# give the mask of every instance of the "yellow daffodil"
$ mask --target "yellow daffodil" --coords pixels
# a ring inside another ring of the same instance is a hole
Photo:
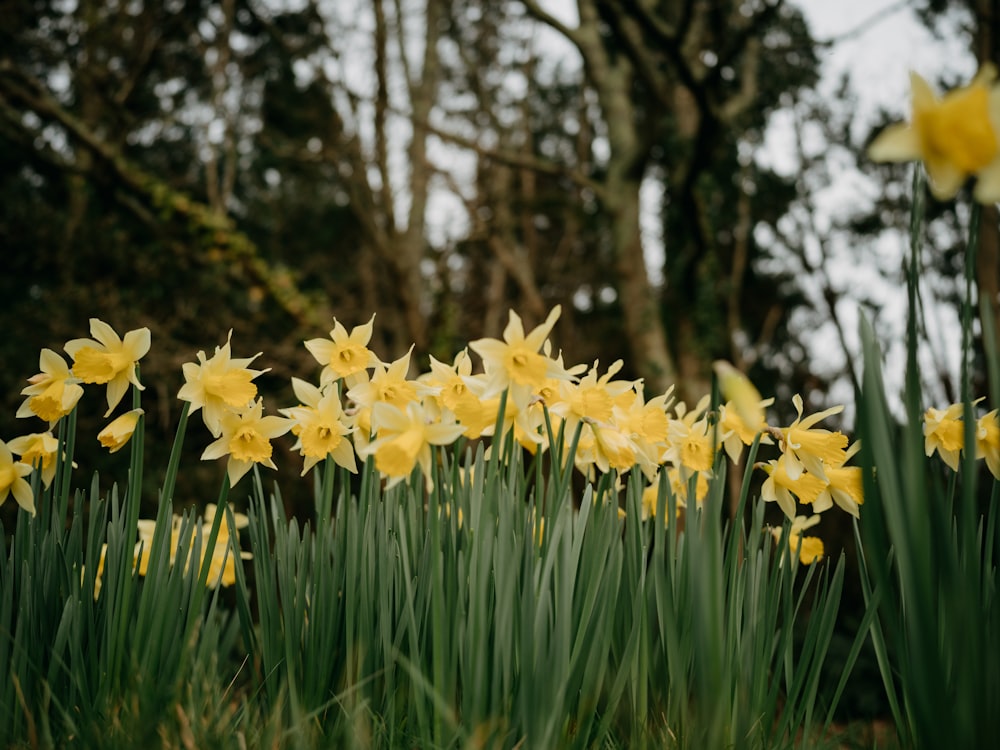
[[[483,338],[469,343],[469,347],[481,357],[489,380],[484,397],[498,394],[513,384],[524,386],[536,391],[544,386],[548,378],[565,379],[571,377],[556,361],[540,352],[561,312],[561,307],[556,305],[543,323],[525,335],[521,319],[512,309],[509,313],[509,321],[503,332],[503,340]]]
[[[969,176],[978,176],[974,194],[977,201],[991,203],[1000,200],[1000,140],[997,135],[1000,124],[1000,90],[994,85],[996,70],[992,64],[986,64],[971,83],[939,97],[925,80],[916,73],[911,73],[912,113],[910,124],[889,126],[875,139],[868,152],[874,161],[923,161],[928,175],[931,192],[941,201],[953,198]]]
[[[670,421],[667,413],[672,397],[672,387],[665,393],[645,401],[642,382],[633,383],[633,389],[616,397],[613,412],[613,421],[630,439],[635,449],[637,462],[649,481],[652,481],[658,470],[660,456],[665,450]]]
[[[472,376],[472,363],[467,350],[463,349],[455,357],[451,365],[441,362],[432,355],[430,359],[430,372],[420,376],[418,381],[432,389],[434,394],[427,397],[453,413],[457,406],[462,402],[470,398],[475,398],[469,391],[465,378]]]
[[[812,536],[802,536],[803,531],[814,526],[820,522],[820,515],[813,515],[809,517],[803,516],[796,516],[792,521],[788,536],[789,549],[793,555],[797,552],[801,563],[808,565],[820,561],[824,554],[824,545],[820,538]],[[776,543],[780,543],[782,532],[782,528],[772,528],[771,532]]]
[[[803,404],[800,394],[795,394],[792,399],[797,412],[797,419],[789,426],[781,430],[783,437],[781,448],[787,457],[786,468],[791,479],[795,479],[805,469],[825,482],[824,465],[842,465],[845,460],[845,452],[848,441],[847,436],[841,433],[812,427],[819,421],[843,411],[843,405],[838,405],[803,418]]]
[[[143,391],[137,372],[137,363],[150,349],[150,331],[146,327],[127,332],[121,339],[111,326],[96,318],[90,318],[90,329],[93,339],[75,339],[67,342],[64,347],[73,359],[72,373],[84,383],[106,384],[108,409],[104,417],[109,416],[125,394],[130,384]]]
[[[762,398],[759,392],[747,376],[724,359],[713,362],[713,369],[717,378],[721,394],[746,430],[759,432],[766,428],[765,413],[764,407],[768,405]],[[751,435],[750,442],[754,439]]]
[[[114,420],[98,433],[98,439],[102,446],[109,448],[109,453],[115,453],[128,443],[134,433],[140,417],[144,412],[141,408],[137,408],[123,414]]]
[[[354,429],[348,423],[342,408],[336,383],[331,383],[322,391],[315,386],[297,378],[292,378],[293,390],[302,405],[278,410],[292,420],[291,432],[299,438],[293,448],[299,450],[304,459],[303,476],[318,462],[329,456],[339,465],[354,473],[357,472],[354,449],[348,437]]]
[[[12,494],[20,507],[34,516],[35,510],[34,495],[29,484],[25,479],[32,471],[32,467],[25,463],[14,460],[14,456],[6,443],[0,441],[0,506],[6,501],[8,495]]]
[[[623,364],[621,360],[616,360],[603,376],[599,376],[598,364],[596,360],[586,375],[577,382],[565,380],[559,382],[559,399],[548,407],[550,412],[565,421],[567,433],[572,434],[579,422],[585,418],[603,424],[610,423],[613,418],[614,399],[632,388],[631,381],[612,381],[611,379],[621,368]]]
[[[274,469],[276,468],[271,457],[273,450],[270,441],[290,430],[292,426],[291,420],[276,416],[263,416],[263,402],[259,399],[242,412],[227,412],[222,415],[220,421],[220,436],[203,451],[202,460],[210,460],[229,455],[227,467],[230,485],[234,486],[255,463]]]
[[[964,408],[960,402],[949,406],[943,410],[928,408],[925,413],[923,431],[925,438],[925,454],[930,457],[936,451],[952,470],[957,471],[959,466],[960,454],[964,444],[964,429],[962,419]]]
[[[659,497],[659,481],[658,476],[654,476],[653,480],[643,491],[641,498],[641,518],[645,521],[657,516]],[[676,487],[672,486],[671,490],[675,501],[675,517],[679,518],[687,504],[688,487],[681,482],[682,491],[678,492]],[[669,525],[669,499],[664,498],[664,516],[663,521],[665,526]],[[700,473],[697,482],[699,486],[704,481],[707,487],[707,480],[703,480]],[[679,473],[674,469],[674,474],[679,480]],[[673,485],[673,477],[669,477]]]
[[[177,394],[179,399],[190,403],[190,414],[202,409],[202,419],[213,436],[218,437],[221,433],[222,416],[231,411],[244,409],[257,397],[257,389],[252,380],[267,370],[253,370],[247,368],[261,353],[248,358],[231,358],[231,342],[232,330],[230,330],[225,345],[216,348],[213,356],[208,359],[204,351],[197,352],[198,363],[186,363],[181,367],[186,381]]]
[[[800,472],[793,476],[788,468],[791,460],[787,453],[778,458],[757,466],[765,471],[768,475],[761,487],[761,498],[767,502],[776,502],[789,519],[794,519],[796,515],[796,507],[795,496],[804,504],[813,504],[827,486],[827,481],[810,473]]]
[[[7,446],[13,454],[19,456],[22,462],[41,472],[43,487],[49,487],[55,475],[57,463],[56,459],[59,446],[58,441],[50,431],[43,433],[36,433],[19,437],[8,441]]]
[[[705,413],[711,397],[705,396],[692,411],[687,411],[686,406],[683,402],[676,404],[675,411],[678,417],[669,421],[667,436],[668,448],[660,460],[669,462],[680,468],[685,480],[690,476],[690,472],[711,470],[714,459],[714,449],[712,443],[710,427]]]
[[[813,512],[821,513],[830,508],[834,504],[855,517],[859,517],[859,506],[864,503],[863,488],[863,477],[861,467],[841,465],[824,466],[828,484],[813,502]],[[845,461],[854,455],[860,448],[860,442],[855,442],[845,453]]]
[[[344,379],[349,388],[357,383],[356,375],[379,364],[379,360],[368,347],[373,332],[374,314],[367,324],[355,327],[349,334],[341,323],[334,318],[334,326],[329,339],[316,338],[303,342],[306,348],[323,368],[320,378],[321,387],[338,379]]]
[[[16,413],[17,418],[36,416],[48,422],[51,428],[57,421],[71,412],[83,394],[83,389],[79,384],[79,379],[73,376],[65,360],[57,353],[49,349],[42,349],[39,359],[40,372],[27,380],[32,384],[22,389],[21,394],[27,396]]]
[[[719,430],[719,439],[732,462],[737,463],[741,458],[744,446],[752,445],[758,434],[762,435],[759,443],[768,445],[774,443],[767,431],[767,424],[763,420],[764,408],[772,404],[775,399],[769,398],[758,402],[756,409],[752,411],[755,419],[758,415],[762,419],[754,426],[749,426],[740,415],[734,403],[730,401],[720,407]]]
[[[389,480],[389,487],[408,477],[419,463],[427,482],[431,482],[431,445],[446,445],[455,441],[462,434],[464,427],[452,421],[431,423],[422,405],[416,401],[411,401],[403,410],[387,402],[378,402],[372,408],[372,426],[377,437],[363,449],[363,455],[374,455],[376,468]]]
[[[976,442],[977,457],[985,459],[988,468],[995,479],[1000,479],[1000,422],[997,409],[982,416],[977,422]]]

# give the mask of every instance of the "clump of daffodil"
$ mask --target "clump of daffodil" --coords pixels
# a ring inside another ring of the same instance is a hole
[[[292,421],[291,431],[298,439],[292,449],[299,450],[304,459],[303,476],[320,461],[329,456],[339,465],[353,473],[357,472],[354,448],[349,438],[354,429],[348,423],[341,404],[337,383],[330,383],[323,390],[298,378],[292,378],[292,388],[302,405],[278,410]]]
[[[338,379],[344,379],[347,386],[351,387],[359,382],[358,375],[379,364],[379,359],[368,347],[373,331],[375,314],[367,323],[356,327],[349,333],[341,323],[334,318],[334,327],[330,332],[330,339],[315,338],[304,342],[306,348],[323,368],[320,378],[321,387]]]
[[[27,396],[16,413],[17,418],[36,416],[49,423],[50,428],[60,419],[70,413],[83,395],[83,389],[79,384],[79,379],[74,377],[64,359],[57,353],[49,349],[42,349],[39,358],[40,372],[28,379],[29,385],[22,390],[21,394]]]
[[[96,318],[90,318],[90,329],[93,339],[84,338],[68,341],[64,348],[73,359],[72,374],[84,383],[106,384],[108,409],[104,416],[109,416],[125,394],[130,384],[142,391],[142,386],[138,378],[137,367],[138,361],[149,351],[151,338],[149,329],[145,327],[127,332],[122,339],[110,325]]]
[[[820,538],[812,536],[804,536],[802,532],[814,526],[820,522],[820,515],[807,516],[796,516],[792,521],[787,539],[790,550],[792,554],[798,553],[800,562],[807,565],[820,561],[824,554],[824,545]],[[782,532],[782,528],[772,528],[771,532],[776,543],[780,543]]]
[[[293,422],[285,417],[273,416],[263,416],[263,401],[259,398],[241,412],[230,411],[223,414],[220,419],[220,434],[214,442],[207,446],[202,455],[202,460],[210,460],[229,455],[227,469],[230,486],[234,486],[250,469],[255,463],[273,469],[277,469],[272,459],[273,448],[270,441],[290,430]]]
[[[216,346],[214,355],[208,359],[204,351],[197,352],[198,363],[186,363],[181,367],[186,381],[178,393],[178,399],[189,402],[191,414],[202,409],[202,419],[213,436],[218,437],[221,433],[221,424],[223,416],[230,411],[243,409],[257,397],[257,389],[252,380],[267,370],[253,370],[247,368],[261,353],[248,358],[231,358],[231,342],[232,330],[230,330],[225,344],[221,347]]]
[[[388,402],[376,402],[372,408],[371,423],[376,437],[358,452],[364,456],[372,455],[377,469],[389,480],[387,486],[391,487],[409,476],[419,464],[427,482],[431,483],[431,445],[450,445],[464,432],[463,426],[453,421],[433,422],[419,401],[411,401],[402,409]]]
[[[7,446],[13,454],[19,456],[21,461],[41,473],[42,482],[44,487],[49,487],[54,478],[57,464],[56,460],[59,443],[50,430],[44,433],[35,433],[18,437],[7,442]]]
[[[140,407],[129,411],[119,416],[98,433],[98,439],[102,446],[108,448],[110,453],[115,453],[127,444],[131,438],[137,426],[140,416],[145,413]]]
[[[985,203],[1000,201],[1000,91],[995,84],[997,73],[993,64],[985,64],[970,84],[939,97],[921,76],[911,72],[912,112],[909,124],[888,126],[871,145],[868,153],[873,160],[894,162],[922,160],[928,175],[931,192],[940,200],[952,199],[970,175],[978,177],[973,194],[976,200]]]
[[[204,516],[191,533],[187,549],[181,549],[180,536],[182,525],[182,516],[173,513],[170,524],[170,539],[168,543],[168,558],[171,566],[177,563],[178,558],[183,559],[185,570],[191,566],[196,533],[200,527],[202,545],[199,566],[203,565],[206,557],[210,560],[206,585],[211,588],[234,585],[236,578],[235,560],[230,548],[234,541],[238,549],[238,538],[232,541],[227,518],[221,519],[215,545],[208,551],[207,546],[217,508],[213,502],[206,506]],[[147,576],[153,537],[157,529],[156,521],[141,518],[138,523],[139,538],[134,547],[134,569],[142,576]],[[246,515],[239,513],[233,513],[236,530],[244,528],[250,523]],[[103,552],[95,584],[95,597],[100,588],[100,576],[103,569]],[[240,551],[239,559],[252,559],[251,552]]]
[[[29,484],[25,479],[32,471],[32,467],[25,463],[15,460],[10,448],[4,442],[0,440],[0,506],[5,502],[8,496],[12,494],[20,507],[34,516],[35,510],[34,495]]]

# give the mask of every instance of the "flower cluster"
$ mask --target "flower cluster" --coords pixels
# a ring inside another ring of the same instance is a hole
[[[909,123],[888,126],[871,144],[868,155],[875,161],[901,162],[915,160],[922,161],[927,171],[931,193],[940,200],[948,200],[954,197],[968,178],[977,177],[973,197],[982,204],[1000,201],[1000,87],[996,86],[997,72],[993,64],[986,64],[970,84],[938,97],[927,82],[916,73],[911,73],[912,115]]]
[[[925,412],[923,429],[926,456],[931,456],[936,452],[952,470],[957,471],[961,456],[964,450],[965,432],[963,417],[964,406],[960,403],[949,405],[945,410],[930,408]],[[1000,479],[1000,421],[997,410],[993,410],[977,418],[974,431],[975,439],[975,459],[985,459],[988,469],[995,479]]]
[[[266,370],[250,369],[259,354],[246,358],[232,357],[231,334],[210,358],[203,350],[182,368],[185,381],[178,394],[192,414],[198,412],[214,439],[201,456],[205,460],[226,458],[228,483],[235,485],[254,466],[274,467],[272,441],[290,431],[303,461],[302,475],[326,459],[354,473],[359,459],[369,459],[389,486],[409,478],[418,468],[429,487],[434,479],[433,448],[467,440],[511,438],[530,454],[571,447],[575,467],[591,481],[601,474],[622,475],[637,466],[648,483],[642,497],[642,519],[657,515],[661,483],[668,484],[678,512],[706,498],[720,456],[739,464],[746,447],[757,441],[776,450],[776,456],[754,464],[764,475],[760,498],[775,503],[792,523],[788,541],[807,562],[822,557],[822,542],[802,534],[834,505],[856,517],[863,502],[862,468],[848,464],[860,447],[844,434],[817,426],[844,408],[838,405],[807,416],[801,396],[792,397],[797,416],[788,426],[768,424],[765,412],[774,399],[764,399],[745,376],[725,361],[714,366],[724,401],[714,410],[707,395],[692,408],[675,398],[672,390],[647,396],[641,380],[620,379],[621,360],[602,369],[599,362],[567,366],[549,339],[561,311],[557,306],[540,325],[528,332],[513,310],[500,339],[482,338],[471,342],[448,363],[431,358],[429,370],[411,377],[411,351],[388,363],[369,349],[375,317],[350,332],[337,320],[328,337],[303,342],[321,368],[317,383],[293,377],[291,385],[298,403],[267,416],[254,380]],[[49,431],[22,436],[0,446],[0,502],[11,493],[23,508],[33,512],[34,498],[28,480],[35,469],[46,486],[53,480],[59,446],[51,429],[74,408],[86,383],[106,384],[110,416],[129,384],[141,389],[136,364],[149,348],[149,329],[128,332],[122,339],[108,325],[91,320],[92,339],[76,339],[65,346],[74,359],[71,367],[52,350],[42,350],[39,374],[30,378],[18,416],[34,415],[49,422]],[[961,407],[956,404],[943,412],[929,409],[925,432],[929,454],[936,450],[954,467],[962,447]],[[1000,430],[995,410],[977,423],[977,456],[985,457],[994,475],[1000,475]],[[113,452],[124,446],[144,416],[138,408],[122,414],[101,431],[99,441]]]

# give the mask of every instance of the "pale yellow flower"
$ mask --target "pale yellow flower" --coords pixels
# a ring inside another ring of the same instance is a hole
[[[722,397],[727,401],[730,411],[734,412],[746,431],[756,431],[747,444],[751,443],[756,433],[766,429],[765,406],[769,404],[763,400],[759,392],[747,376],[725,360],[716,360],[713,364]]]
[[[985,459],[988,468],[995,479],[1000,479],[1000,423],[997,410],[993,410],[980,418],[977,423],[976,437],[977,457]]]
[[[418,463],[429,485],[432,477],[431,445],[446,445],[455,441],[465,429],[455,421],[431,422],[420,402],[412,401],[403,409],[386,402],[377,402],[372,409],[372,424],[376,438],[358,452],[363,456],[373,455],[376,467],[389,481],[387,486],[391,486],[409,477]]]
[[[138,361],[150,350],[150,330],[146,327],[127,332],[121,339],[111,326],[96,318],[90,318],[90,329],[93,339],[75,339],[67,342],[64,347],[73,359],[72,374],[85,383],[106,384],[108,409],[104,417],[109,416],[125,394],[130,384],[140,390],[144,388],[138,379],[137,368]]]
[[[334,318],[334,326],[329,339],[316,338],[303,342],[306,348],[323,368],[320,378],[321,387],[342,377],[350,388],[358,382],[356,375],[378,364],[379,360],[368,347],[373,331],[374,315],[366,324],[355,327],[349,334],[341,323]]]
[[[789,519],[794,519],[796,515],[796,507],[795,496],[804,504],[813,504],[829,484],[826,480],[810,473],[799,472],[793,476],[788,468],[791,461],[788,454],[783,454],[779,459],[756,465],[768,474],[761,488],[761,498],[767,502],[776,502]]]
[[[57,421],[71,412],[83,394],[83,389],[79,384],[79,379],[73,376],[65,360],[57,353],[49,349],[42,349],[39,358],[40,372],[27,380],[30,384],[22,390],[21,394],[27,396],[16,413],[17,418],[36,416],[48,422],[51,428]]]
[[[847,436],[841,433],[813,427],[819,421],[843,411],[843,404],[832,407],[807,417],[803,417],[803,404],[800,394],[795,394],[792,399],[797,412],[797,418],[791,425],[781,431],[783,435],[781,447],[787,459],[785,466],[791,479],[795,479],[804,469],[825,481],[824,465],[842,465],[845,460],[845,452],[848,441]]]
[[[231,358],[231,342],[232,330],[230,330],[225,344],[221,347],[216,346],[214,355],[208,359],[204,351],[197,352],[198,363],[186,363],[181,367],[186,381],[177,394],[179,399],[190,403],[190,414],[202,409],[202,418],[206,426],[215,437],[220,436],[222,416],[228,412],[245,408],[257,397],[257,389],[252,380],[268,370],[252,370],[247,368],[261,353],[248,358]]]
[[[842,464],[826,466],[825,471],[828,484],[813,502],[813,512],[821,513],[830,508],[834,504],[855,517],[859,517],[859,506],[864,503],[863,488],[863,476],[861,467],[851,466],[846,466]],[[845,452],[845,461],[854,455],[860,448],[860,442],[856,442]]]
[[[803,531],[814,526],[820,522],[820,515],[813,515],[809,517],[803,516],[796,516],[792,521],[788,536],[789,549],[793,555],[797,552],[801,563],[806,565],[821,561],[824,554],[824,545],[820,538],[812,536],[802,536]],[[771,533],[776,543],[780,543],[782,532],[782,528],[772,528]]]
[[[49,487],[55,475],[59,445],[58,441],[50,431],[43,433],[34,433],[9,440],[7,446],[14,454],[19,456],[22,462],[41,472],[43,486]]]
[[[291,432],[299,438],[293,448],[299,450],[304,459],[303,476],[318,462],[330,456],[336,464],[357,473],[354,448],[348,437],[353,431],[343,411],[336,382],[331,383],[323,390],[302,380],[292,377],[293,390],[302,405],[278,410],[292,420]]]
[[[6,501],[8,495],[12,494],[20,507],[33,515],[35,514],[34,494],[29,484],[25,479],[32,471],[32,467],[20,461],[15,461],[12,453],[5,442],[0,441],[0,506]]]
[[[273,469],[277,468],[271,459],[273,448],[270,441],[290,430],[292,426],[292,421],[283,417],[273,416],[263,416],[263,402],[259,399],[242,412],[227,412],[222,415],[220,422],[220,436],[204,450],[201,458],[206,461],[229,455],[227,470],[229,476],[230,486],[234,486],[250,469],[256,463]]]
[[[711,399],[705,395],[692,411],[687,411],[686,406],[682,401],[675,406],[676,418],[669,421],[667,436],[668,447],[661,460],[669,462],[681,469],[681,473],[685,480],[689,477],[691,472],[711,470],[715,454],[710,428],[706,414],[706,410]]]
[[[962,418],[964,407],[960,402],[949,406],[943,410],[929,408],[925,411],[923,430],[925,438],[925,454],[931,457],[936,451],[953,471],[958,471],[960,456],[964,443],[964,428]]]
[[[561,308],[557,305],[550,313],[544,322],[526,335],[520,318],[512,309],[509,313],[509,321],[503,332],[503,340],[483,338],[469,343],[469,347],[481,357],[489,380],[483,397],[495,395],[512,385],[525,386],[534,391],[543,387],[549,378],[564,379],[571,377],[555,360],[540,352],[561,312]]]
[[[868,152],[874,161],[899,161],[922,160],[927,171],[931,192],[940,200],[948,200],[955,196],[968,177],[978,176],[974,196],[978,202],[991,203],[1000,200],[1000,141],[997,134],[1000,127],[1000,91],[995,87],[996,69],[992,64],[985,64],[970,84],[939,97],[921,76],[911,72],[912,114],[910,124],[889,126],[875,139]]]
[[[137,408],[123,414],[114,420],[98,433],[98,439],[102,446],[109,448],[109,453],[115,453],[127,444],[134,433],[140,417],[144,412],[141,408]]]

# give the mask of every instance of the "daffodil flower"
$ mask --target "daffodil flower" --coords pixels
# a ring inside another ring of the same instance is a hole
[[[276,470],[272,457],[273,448],[270,441],[290,430],[293,422],[285,417],[271,416],[263,416],[263,401],[259,399],[242,412],[227,412],[222,415],[220,421],[220,436],[204,450],[201,458],[206,461],[229,455],[227,470],[231,487],[234,486],[250,469],[256,463]]]
[[[304,459],[303,476],[320,461],[330,456],[336,464],[356,474],[357,470],[354,449],[348,437],[353,431],[343,411],[336,383],[331,383],[323,390],[298,378],[292,378],[293,391],[302,405],[278,410],[292,421],[291,432],[299,438],[292,449],[299,450]]]
[[[975,200],[984,203],[1000,201],[1000,90],[994,85],[996,70],[992,64],[983,66],[971,84],[939,97],[921,76],[911,72],[912,112],[910,124],[890,125],[874,140],[869,149],[869,156],[875,161],[895,162],[921,160],[927,171],[931,191],[940,201],[953,198],[966,180],[973,175],[978,177],[974,192]]]
[[[942,410],[930,407],[925,411],[923,430],[925,441],[925,453],[928,457],[937,452],[945,462],[952,470],[957,471],[959,466],[960,454],[964,444],[964,429],[962,419],[964,408],[962,403],[955,403]]]
[[[374,314],[367,324],[355,327],[349,334],[341,322],[334,319],[334,327],[330,332],[330,339],[315,338],[304,342],[306,348],[323,368],[319,383],[323,386],[338,379],[344,379],[347,386],[351,387],[358,383],[356,375],[379,364],[379,359],[368,347],[373,332]]]
[[[765,471],[768,475],[761,487],[761,498],[766,502],[776,502],[787,517],[793,520],[796,516],[796,507],[795,496],[804,504],[813,504],[828,485],[826,480],[810,473],[798,472],[793,476],[788,467],[791,461],[787,453],[778,458],[757,466]]]
[[[257,397],[257,389],[252,380],[267,370],[253,370],[247,368],[261,353],[248,358],[231,358],[231,342],[232,330],[230,330],[225,344],[221,347],[216,346],[214,355],[208,359],[204,351],[197,352],[198,363],[185,363],[182,367],[185,383],[178,392],[178,398],[190,403],[190,414],[202,409],[202,418],[206,426],[215,437],[221,435],[221,419],[227,412],[243,409]]]
[[[807,417],[803,417],[803,404],[800,394],[795,394],[792,400],[797,412],[797,417],[791,425],[781,431],[783,437],[781,447],[787,459],[785,465],[789,475],[793,481],[805,469],[825,482],[825,465],[842,465],[845,460],[845,451],[848,441],[847,436],[841,433],[813,427],[817,422],[844,410],[842,405],[832,407]]]
[[[821,513],[830,508],[834,504],[855,517],[859,517],[859,506],[864,503],[862,467],[853,466],[844,466],[843,462],[839,465],[824,466],[828,484],[817,496],[813,503],[813,512]],[[844,461],[855,455],[860,448],[860,442],[856,442],[845,452]]]
[[[14,460],[14,456],[6,443],[0,441],[0,506],[6,501],[8,495],[12,494],[20,507],[34,516],[35,512],[34,495],[29,484],[24,478],[32,472],[32,467],[22,462]]]
[[[127,332],[121,339],[111,326],[96,318],[90,318],[90,329],[93,339],[75,339],[67,342],[64,348],[73,359],[72,374],[84,383],[106,384],[108,409],[104,417],[110,415],[126,393],[130,384],[143,391],[137,372],[137,363],[150,349],[150,331],[146,327]]]
[[[137,408],[123,414],[114,420],[98,433],[98,439],[102,446],[109,448],[110,453],[116,453],[129,442],[137,426],[139,418],[144,412],[141,408]]]
[[[27,396],[16,413],[17,418],[36,416],[48,422],[51,429],[57,421],[71,412],[83,394],[83,389],[79,384],[79,379],[73,376],[65,360],[57,353],[49,349],[42,349],[39,358],[40,372],[27,380],[30,384],[22,390],[21,394]]]
[[[1000,479],[1000,423],[997,409],[982,416],[977,422],[976,441],[977,458],[985,458],[986,463],[989,470],[995,479]]]
[[[59,447],[59,442],[49,430],[44,433],[35,433],[15,438],[7,442],[7,446],[13,454],[18,455],[22,462],[41,472],[43,487],[49,487],[54,478],[57,464],[56,458]]]
[[[820,538],[812,536],[803,536],[802,532],[818,524],[821,518],[818,514],[807,517],[803,516],[796,516],[792,521],[788,536],[788,543],[790,551],[794,554],[798,552],[800,563],[808,565],[820,561],[824,554],[824,545]],[[772,528],[771,533],[776,543],[780,542],[782,534],[782,528]]]
[[[556,361],[540,352],[561,312],[561,307],[556,305],[543,323],[525,335],[521,319],[512,309],[509,313],[509,321],[503,332],[503,340],[484,338],[470,342],[469,347],[481,357],[489,380],[484,396],[496,395],[513,384],[528,387],[536,391],[544,386],[548,378],[565,379],[571,377]]]
[[[419,402],[412,401],[403,409],[385,401],[374,404],[372,411],[372,426],[377,437],[358,453],[374,456],[376,468],[389,479],[387,486],[392,486],[408,477],[419,463],[427,482],[431,484],[431,445],[447,445],[455,441],[464,431],[463,426],[455,422],[429,422],[427,414]]]

